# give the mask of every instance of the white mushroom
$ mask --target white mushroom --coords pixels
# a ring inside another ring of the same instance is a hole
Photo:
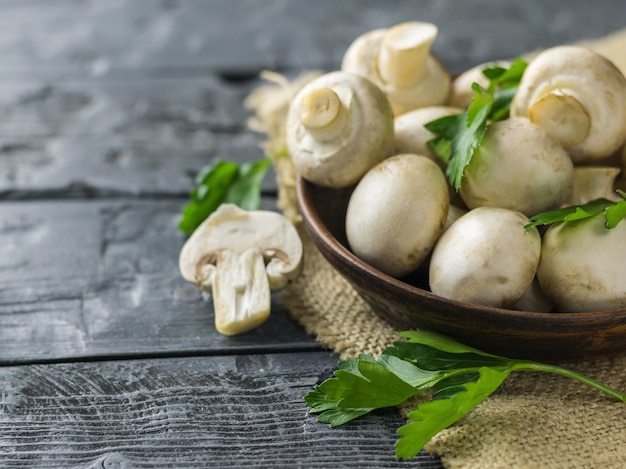
[[[531,121],[541,126],[567,149],[575,163],[594,160],[609,156],[623,144],[626,138],[626,79],[620,70],[606,58],[586,48],[573,46],[558,46],[544,51],[537,55],[528,66],[521,81],[511,107],[511,115],[528,117]]]
[[[396,115],[421,107],[445,104],[450,88],[450,76],[443,66],[430,51],[431,46],[437,35],[438,29],[434,24],[419,22],[405,22],[387,29],[377,29],[364,34],[356,39],[345,52],[342,62],[341,70],[361,75],[369,79],[382,89],[387,96]]]
[[[623,219],[615,228],[609,229],[605,228],[605,218],[602,212],[592,217],[575,221],[563,222],[551,225],[543,236],[541,260],[538,267],[537,276],[542,289],[548,297],[555,302],[557,310],[571,312],[602,311],[626,308],[626,277],[624,273],[624,261],[626,257],[626,223]]]
[[[298,275],[301,266],[302,244],[295,227],[283,216],[278,213],[269,211],[245,211],[232,204],[223,204],[195,230],[182,248],[179,259],[179,268],[182,276],[188,281],[198,285],[201,289],[212,292],[215,314],[215,322],[218,332],[229,335],[241,333],[259,326],[269,317],[271,301],[270,292],[283,288],[289,280]]]
[[[540,312],[551,312],[554,308],[554,302],[547,297],[541,288],[536,276],[531,284],[521,297],[511,308],[512,309],[521,311]]]
[[[494,206],[519,211],[529,216],[558,207],[565,201],[571,191],[573,175],[573,164],[566,151],[540,127],[532,123],[527,118],[510,118],[490,125],[480,146],[465,169],[460,189],[461,198],[470,209],[482,206]]]
[[[494,67],[510,68],[512,61],[495,61],[481,64],[467,70],[459,75],[452,81],[450,94],[447,102],[449,106],[461,108],[465,108],[469,106],[474,96],[475,92],[472,88],[473,83],[478,83],[481,87],[486,89],[489,85],[489,79],[483,74],[483,70]]]
[[[433,152],[427,144],[429,140],[435,138],[435,135],[424,127],[427,123],[446,116],[460,114],[464,110],[456,107],[440,106],[429,106],[413,110],[396,117],[394,121],[394,154],[410,153],[423,155],[434,161],[441,167],[445,166],[441,159]]]
[[[462,216],[469,212],[465,207],[460,207],[452,202],[452,199],[449,207],[446,221],[445,225],[445,229],[446,229]]]
[[[615,191],[615,182],[621,170],[615,167],[604,167],[583,166],[574,168],[573,189],[569,197],[563,204],[564,206],[581,205],[598,198],[605,198],[611,200],[616,200],[619,198]]]
[[[626,191],[626,144],[621,150],[619,157],[619,163],[616,164],[621,168],[621,174],[617,181],[616,180],[616,185],[621,189]]]
[[[404,154],[389,158],[370,170],[357,185],[349,201],[346,217],[346,233],[349,245],[355,255],[374,267],[394,277],[401,277],[416,269],[428,255],[445,226],[449,203],[448,187],[444,174],[438,166],[426,157],[410,154]]]
[[[429,281],[432,292],[446,298],[478,305],[509,308],[519,300],[531,284],[535,276],[541,250],[541,241],[539,233],[536,227],[526,233],[524,227],[530,220],[521,213],[507,209],[491,207],[480,207],[468,212],[447,228],[435,245],[431,256],[429,270]]]
[[[363,77],[343,72],[332,72],[315,79],[303,88],[292,101],[287,118],[286,135],[287,146],[297,171],[304,178],[319,185],[337,188],[354,184],[372,167],[391,154],[393,142],[393,115],[387,99],[380,89]]]

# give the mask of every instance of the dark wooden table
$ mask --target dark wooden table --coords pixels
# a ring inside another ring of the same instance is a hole
[[[404,422],[394,410],[378,413],[336,430],[318,423],[308,413],[301,397],[333,372],[338,356],[322,347],[294,323],[277,295],[270,320],[258,330],[236,337],[220,336],[214,329],[211,304],[180,277],[176,261],[184,239],[176,227],[195,173],[214,156],[242,162],[261,158],[261,136],[247,130],[243,100],[260,82],[258,72],[268,68],[291,76],[310,68],[336,69],[346,46],[362,32],[411,19],[432,21],[441,27],[435,49],[449,69],[457,72],[475,64],[581,38],[601,36],[626,25],[626,14],[619,0],[545,2],[541,0],[511,2],[434,0],[381,3],[368,1],[106,0],[0,0],[0,431],[0,467],[441,467],[440,462],[424,452],[415,461],[401,462],[394,458],[395,429]],[[274,208],[276,185],[271,174],[264,184],[264,206]]]

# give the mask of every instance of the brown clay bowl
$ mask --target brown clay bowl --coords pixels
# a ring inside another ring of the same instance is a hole
[[[580,313],[546,313],[518,311],[480,306],[449,300],[431,293],[427,288],[427,271],[418,271],[403,279],[391,278],[357,258],[349,249],[345,234],[344,222],[351,189],[324,189],[299,177],[297,184],[297,193],[305,227],[322,254],[329,262],[381,316],[399,330],[421,328],[443,333],[467,344],[488,352],[509,357],[553,362],[569,362],[590,360],[626,354],[626,310]]]

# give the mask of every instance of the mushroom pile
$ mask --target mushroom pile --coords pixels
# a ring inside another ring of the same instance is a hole
[[[607,230],[602,213],[575,222],[555,223],[546,229],[529,226],[531,217],[543,212],[600,198],[620,200],[616,189],[623,189],[622,172],[626,163],[626,77],[608,59],[588,49],[574,46],[555,46],[536,55],[527,66],[516,89],[506,119],[488,123],[482,141],[465,168],[458,188],[446,179],[446,164],[427,143],[436,136],[423,126],[444,116],[461,115],[471,103],[474,82],[486,87],[482,70],[493,64],[479,65],[453,79],[430,50],[438,29],[430,23],[409,22],[363,34],[346,51],[340,70],[320,76],[306,85],[292,100],[287,118],[286,142],[297,172],[308,181],[329,188],[354,188],[348,206],[345,223],[347,241],[354,254],[380,271],[399,279],[426,267],[431,291],[445,298],[487,306],[538,311],[593,311],[626,308],[626,275],[619,271],[626,262],[626,222]]]

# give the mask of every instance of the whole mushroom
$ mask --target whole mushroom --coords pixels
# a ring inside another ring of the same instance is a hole
[[[348,244],[355,255],[369,264],[393,277],[401,277],[415,270],[426,258],[443,230],[446,223],[449,204],[448,186],[444,174],[434,162],[424,156],[411,154],[404,154],[391,157],[371,169],[357,185],[350,197],[345,222]]]
[[[562,204],[570,194],[573,178],[573,164],[567,152],[540,127],[532,123],[527,119],[518,117],[496,122],[488,126],[484,139],[465,169],[460,188],[460,195],[469,209],[481,206],[494,206],[519,211],[528,216],[556,208]]]
[[[242,333],[259,326],[270,316],[271,292],[283,288],[288,281],[299,274],[302,256],[302,244],[296,229],[288,219],[278,213],[269,211],[245,211],[233,204],[223,204],[196,229],[183,246],[179,259],[179,268],[183,278],[212,293],[215,312],[215,322],[218,332],[229,335]]]
[[[555,302],[557,310],[571,312],[606,311],[626,307],[626,277],[624,273],[624,259],[626,259],[626,223],[623,219],[615,228],[609,229],[605,227],[605,217],[602,212],[589,218],[573,221],[556,223],[550,226],[544,234],[542,243],[541,260],[538,267],[537,276],[542,289],[548,298]]]
[[[620,70],[610,61],[601,55],[586,48],[574,46],[558,46],[546,50],[537,55],[529,64],[523,76],[511,106],[511,116],[528,117],[532,122],[541,126],[567,150],[575,163],[595,160],[609,156],[621,146],[626,139],[626,79]]]
[[[506,308],[510,308],[521,298],[531,285],[535,276],[541,253],[541,240],[538,230],[533,227],[528,233],[524,227],[531,221],[521,213],[503,208],[489,207],[479,207],[468,212],[448,227],[436,243],[431,256],[429,268],[429,283],[433,293],[446,298],[479,305]]]
[[[390,155],[393,144],[393,116],[388,100],[379,88],[363,77],[345,72],[331,72],[312,81],[297,94],[291,103],[287,118],[286,133],[286,143],[297,172],[306,179],[321,186],[337,188],[346,187],[355,183],[373,166]]]
[[[359,74],[369,79],[382,89],[389,99],[395,115],[399,115],[416,108],[444,104],[447,100],[450,88],[450,76],[444,67],[431,52],[431,46],[437,36],[438,30],[434,24],[420,22],[405,22],[386,29],[377,29],[361,35],[349,46],[344,55],[341,67],[343,71]]]

